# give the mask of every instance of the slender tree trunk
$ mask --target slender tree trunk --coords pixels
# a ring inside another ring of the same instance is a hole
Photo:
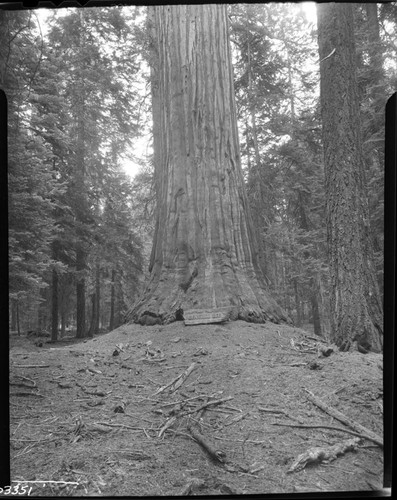
[[[66,320],[65,314],[63,310],[61,312],[61,328],[60,337],[63,338],[65,336]]]
[[[58,328],[59,320],[58,316],[59,312],[58,303],[58,275],[57,271],[53,268],[52,275],[52,303],[51,314],[52,318],[51,335],[51,341],[57,341],[58,337]]]
[[[301,302],[298,289],[298,283],[296,277],[293,281],[294,286],[295,304],[296,309],[297,313],[297,318],[296,323],[297,327],[302,325],[302,313]]]
[[[148,316],[154,316],[165,324],[182,318],[186,310],[213,310],[221,307],[229,310],[230,318],[262,322],[267,319],[278,321],[287,319],[286,315],[265,291],[259,275],[257,244],[244,188],[239,151],[230,50],[228,42],[228,25],[225,5],[191,5],[155,6],[154,11],[159,62],[159,115],[155,115],[153,121],[160,124],[158,137],[154,136],[154,145],[161,153],[154,156],[160,160],[156,173],[158,185],[158,220],[153,250],[150,281],[142,297],[128,316],[136,322]]]
[[[111,290],[110,311],[109,331],[112,331],[115,327],[115,283],[116,273],[115,269],[112,269],[111,282]]]
[[[52,273],[52,278],[51,295],[52,299],[51,308],[51,341],[57,341],[58,337],[59,311],[59,279],[57,270],[53,268]],[[58,258],[58,244],[55,240],[52,245],[52,256],[55,262]]]
[[[76,338],[84,338],[86,335],[86,292],[85,279],[84,275],[86,270],[86,254],[79,244],[76,250],[76,269],[77,273],[76,294]]]
[[[95,284],[95,292],[91,295],[92,307],[92,311],[91,322],[88,334],[89,338],[99,333],[99,316],[100,294],[100,268],[99,263],[96,263]]]
[[[316,281],[313,277],[310,280],[310,287],[312,291],[310,298],[314,330],[314,335],[322,336],[322,332],[320,312],[318,300],[318,287]]]
[[[77,136],[76,159],[76,170],[75,174],[76,186],[76,217],[80,224],[84,225],[84,219],[88,211],[86,200],[85,179],[86,175],[85,168],[85,86],[83,75],[80,75],[78,85],[79,89],[77,99]],[[85,276],[87,265],[87,252],[85,246],[83,230],[78,232],[79,240],[76,245],[76,269],[77,273],[76,288],[76,301],[77,310],[76,319],[77,323],[76,328],[76,338],[84,338],[86,335],[86,287]],[[81,32],[79,41],[82,55],[84,55],[84,18],[83,9],[79,9],[79,16]]]
[[[331,280],[331,338],[344,351],[354,346],[363,352],[368,350],[381,351],[383,342],[382,319],[382,307],[372,259],[371,242],[369,235],[369,223],[367,193],[364,170],[358,96],[357,92],[355,51],[352,4],[329,3],[318,5],[318,29],[321,83],[321,103],[325,168],[326,208],[329,257]]]

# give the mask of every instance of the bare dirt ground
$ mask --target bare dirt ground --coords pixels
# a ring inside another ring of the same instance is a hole
[[[313,448],[323,449],[355,439],[352,429],[332,417],[308,399],[308,391],[350,419],[383,437],[382,355],[377,354],[343,353],[336,350],[328,356],[319,356],[317,339],[307,331],[285,325],[237,323],[187,326],[180,322],[164,326],[125,325],[112,332],[82,342],[64,341],[54,344],[42,339],[43,345],[38,348],[36,339],[14,336],[10,338],[11,480],[27,481],[34,496],[124,496],[199,495],[381,490],[383,481],[383,449],[373,441],[362,439],[331,461],[301,462],[301,470],[288,472],[300,455]],[[190,368],[194,368],[186,378],[176,378]]]

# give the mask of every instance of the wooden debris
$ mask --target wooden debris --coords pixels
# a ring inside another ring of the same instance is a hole
[[[16,364],[12,365],[12,368],[16,367],[17,368],[47,368],[51,366],[49,365],[14,365]]]
[[[196,363],[192,363],[184,372],[176,377],[170,382],[164,386],[159,388],[153,395],[154,396],[155,396],[163,392],[167,389],[169,389],[169,392],[173,392],[180,387],[194,369],[196,367]]]
[[[212,444],[211,444],[200,434],[190,426],[188,426],[188,430],[194,439],[196,441],[200,444],[205,451],[209,454],[211,458],[220,463],[224,463],[225,459],[225,453],[221,450],[215,449]]]
[[[193,493],[197,490],[202,489],[205,485],[205,481],[202,480],[197,478],[193,478],[183,489],[180,493],[180,496],[187,496]]]
[[[25,397],[31,396],[35,397],[44,398],[45,396],[39,393],[27,392],[10,392],[9,395],[12,396],[27,396]]]
[[[172,417],[171,417],[161,429],[159,433],[158,437],[161,437],[167,429],[168,429],[176,422],[177,418],[178,417],[174,416]]]
[[[229,400],[233,399],[232,395],[228,397],[219,400],[211,401],[210,401],[195,409],[189,411],[183,412],[183,416],[192,414],[200,411],[208,407],[209,406],[217,405]]]
[[[353,438],[348,440],[347,440],[329,447],[318,447],[312,448],[301,454],[297,458],[288,470],[287,473],[297,472],[305,468],[307,464],[318,462],[333,461],[340,455],[342,455],[349,451],[354,451],[356,448],[360,440],[359,438]]]
[[[251,413],[251,410],[243,414],[237,416],[233,418],[233,419],[223,425],[227,426],[231,425],[240,421]]]
[[[319,344],[321,345],[318,345],[318,357],[329,357],[334,351],[335,350],[331,347],[323,344]]]
[[[284,423],[272,422],[272,425],[282,426],[286,427],[303,428],[312,429],[317,428],[328,429],[343,432],[348,433],[357,437],[363,438],[362,434],[357,433],[348,429],[338,427],[323,425],[306,425],[290,424]]]
[[[308,393],[307,397],[310,401],[321,409],[329,415],[333,417],[349,427],[361,435],[361,437],[376,443],[383,448],[383,439],[378,435],[372,431],[366,428],[360,424],[349,419],[342,413],[326,404],[317,397],[312,393],[306,389],[304,390]]]

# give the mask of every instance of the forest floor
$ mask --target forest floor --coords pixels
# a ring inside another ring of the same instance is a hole
[[[383,437],[382,355],[377,354],[343,353],[335,350],[327,356],[319,355],[317,339],[309,331],[285,325],[247,323],[237,321],[221,324],[186,326],[181,322],[163,326],[125,325],[111,332],[88,340],[64,339],[57,343],[40,340],[12,335],[10,343],[11,480],[25,482],[33,496],[135,496],[249,494],[381,490],[383,481],[383,449],[373,441],[355,439],[351,429],[314,404],[307,390],[353,421]],[[309,455],[298,457],[311,449],[314,457],[326,456],[334,444],[335,460],[308,462]],[[297,459],[302,470],[290,471]]]

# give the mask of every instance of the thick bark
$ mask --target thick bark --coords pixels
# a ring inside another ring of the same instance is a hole
[[[259,276],[257,247],[243,182],[240,160],[226,9],[225,5],[192,5],[156,6],[153,11],[159,60],[158,100],[154,108],[154,122],[159,124],[154,140],[155,157],[157,184],[158,215],[151,262],[151,277],[142,297],[130,312],[129,318],[136,321],[152,315],[165,324],[182,318],[184,310],[230,308],[230,318],[261,322],[267,319],[278,321],[288,319],[280,307],[266,294]]]
[[[16,331],[17,327],[17,314],[16,316],[17,308],[17,299],[12,299],[11,302],[11,317],[10,330],[12,331]]]
[[[16,303],[16,323],[18,335],[19,336],[21,335],[20,324],[19,304],[19,301],[17,298]]]
[[[357,93],[355,52],[352,4],[318,4],[318,28],[321,80],[321,102],[325,169],[327,230],[331,281],[331,337],[344,351],[354,345],[362,349],[380,351],[383,343],[382,318],[382,308],[375,273],[372,262],[372,254],[369,234],[369,220],[360,124],[359,106]]]

